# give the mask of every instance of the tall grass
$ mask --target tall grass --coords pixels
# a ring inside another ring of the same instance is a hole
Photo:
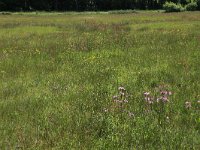
[[[76,14],[70,13],[69,15],[63,14],[22,14],[0,15],[0,115],[0,149],[200,149],[199,139],[200,129],[199,105],[200,95],[200,60],[200,36],[200,13],[176,13],[170,14],[151,12],[128,14]]]

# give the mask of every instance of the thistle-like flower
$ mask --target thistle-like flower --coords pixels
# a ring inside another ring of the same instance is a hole
[[[163,90],[165,91],[161,91],[160,94],[164,96],[168,96],[172,95],[172,92],[170,91]]]
[[[145,98],[144,98],[147,103],[149,104],[153,104],[154,98],[150,96],[150,92],[145,92],[144,94]]]
[[[118,88],[120,96],[122,97],[126,95],[126,89],[124,87],[120,87]]]
[[[127,90],[125,88],[121,86],[122,87],[120,87],[117,89],[121,92],[125,92]]]
[[[166,91],[161,91],[160,94],[163,95],[168,95],[168,92]]]
[[[162,102],[167,103],[165,102],[169,102],[169,101],[168,97],[164,96],[162,98]]]

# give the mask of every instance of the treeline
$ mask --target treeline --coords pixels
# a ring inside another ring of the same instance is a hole
[[[89,11],[110,10],[137,9],[162,9],[163,4],[168,1],[170,1],[176,3],[180,3],[184,5],[192,1],[200,1],[200,0],[0,0],[0,11],[33,11],[37,10],[52,11]]]

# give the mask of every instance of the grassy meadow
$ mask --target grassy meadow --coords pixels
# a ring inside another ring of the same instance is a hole
[[[98,150],[127,149],[187,149],[200,149],[200,32],[200,12],[166,13],[150,11],[133,13],[61,13],[10,13],[0,14],[0,150],[20,149],[25,150],[61,149],[65,150],[78,149]]]

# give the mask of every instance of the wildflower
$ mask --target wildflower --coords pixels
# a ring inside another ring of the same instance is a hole
[[[164,96],[157,98],[157,102],[163,102],[164,103],[169,102],[169,100],[167,96]]]
[[[114,100],[115,103],[123,103],[123,101],[121,100]]]
[[[150,92],[145,92],[144,95],[146,97],[150,95]]]
[[[172,95],[172,92],[170,91],[169,90],[168,95]]]
[[[128,100],[126,99],[122,102],[127,103],[128,103]]]
[[[200,100],[198,100],[197,103],[200,104]]]
[[[118,97],[119,96],[113,96],[113,100],[116,100]]]
[[[187,102],[189,101],[185,102],[185,108],[189,109],[190,108],[192,107],[191,102]]]
[[[150,100],[146,102],[148,102],[148,104],[153,104],[153,102],[154,101]]]
[[[125,93],[124,92],[120,92],[121,97],[122,96],[125,96]]]
[[[149,104],[153,104],[154,98],[150,96],[150,92],[145,92],[144,94],[145,98],[145,101]]]
[[[127,90],[123,87],[119,87],[118,90],[123,93]]]
[[[163,95],[168,95],[168,92],[166,91],[161,91],[160,94]]]
[[[161,91],[160,94],[163,95],[168,96],[172,95],[172,92],[170,91]]]
[[[165,96],[163,97],[162,98],[162,102],[164,102],[164,103],[169,101],[169,99]]]
[[[145,101],[150,101],[151,99],[151,97],[145,97]]]
[[[145,101],[149,104],[153,104],[154,98],[149,96],[147,97],[145,97]]]

